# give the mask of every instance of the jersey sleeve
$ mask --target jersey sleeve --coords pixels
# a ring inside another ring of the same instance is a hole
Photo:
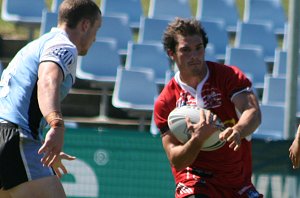
[[[252,84],[251,82],[246,76],[238,67],[234,66],[229,66],[230,69],[228,73],[227,71],[226,83],[226,87],[228,95],[228,97],[232,98],[233,97],[239,93],[246,91],[251,91],[252,89]]]
[[[57,44],[53,45],[49,44],[51,45],[46,45],[40,57],[40,62],[51,61],[56,63],[60,67],[63,72],[64,77],[65,79],[67,75],[71,75],[74,84],[75,80],[76,71],[77,57],[77,52],[76,47],[73,46],[69,44]]]

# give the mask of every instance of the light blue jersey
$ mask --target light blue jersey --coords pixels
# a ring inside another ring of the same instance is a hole
[[[61,88],[60,96],[61,100],[66,96],[75,81],[75,77],[77,60],[77,51],[76,47],[69,39],[66,33],[62,29],[54,28],[49,32],[38,39],[31,42],[21,49],[12,60],[1,76],[0,89],[0,120],[6,120],[14,123],[21,127],[25,136],[31,136],[36,139],[40,135],[46,123],[42,115],[38,105],[37,92],[38,68],[41,62],[49,61],[54,62],[60,67],[64,75],[64,79]]]

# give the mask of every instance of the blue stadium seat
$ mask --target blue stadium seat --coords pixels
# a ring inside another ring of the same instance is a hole
[[[111,39],[115,39],[117,43],[118,54],[122,55],[126,54],[128,41],[132,41],[133,37],[131,29],[128,22],[128,17],[125,15],[118,14],[120,15],[108,16],[102,16],[102,24],[101,29],[97,32],[96,39],[107,39],[105,38]]]
[[[229,32],[236,32],[236,29],[237,23],[239,19],[239,15],[236,4],[235,0],[197,0],[198,4],[197,5],[196,14],[196,18],[200,20],[200,21],[205,20],[222,20],[224,23],[226,28],[225,29]]]
[[[54,12],[58,13],[60,4],[61,4],[63,0],[53,0],[51,6],[51,11]]]
[[[273,32],[280,35],[283,35],[284,31],[284,26],[287,21],[287,18],[284,11],[281,1],[276,0],[245,0],[245,6],[243,20],[247,23],[271,23],[274,31]]]
[[[282,45],[282,49],[286,51],[288,50],[288,44],[289,46],[288,42],[290,33],[288,32],[290,32],[289,28],[289,24],[288,22],[285,24],[284,31]],[[300,32],[299,34],[299,51],[300,49]]]
[[[114,84],[116,78],[117,68],[121,65],[119,56],[117,50],[117,45],[114,39],[110,39],[112,40],[107,39],[103,40],[98,40],[93,43],[86,56],[78,56],[77,69],[77,78],[82,79],[96,81],[102,84],[107,84],[111,85]]]
[[[267,75],[267,66],[265,62],[263,57],[263,53],[262,49],[257,47],[255,48],[240,48],[232,47],[228,46],[226,49],[225,64],[230,65],[234,65],[240,68],[252,81],[255,88],[259,89],[263,88],[264,82],[264,77],[266,73]]]
[[[126,60],[125,67],[129,69],[138,68],[148,68],[154,70],[155,80],[158,85],[163,85],[165,82],[165,74],[168,69],[170,69],[170,62],[163,48],[162,44],[153,44],[137,43],[129,42],[128,45],[128,51]]]
[[[206,32],[208,37],[209,43],[213,45],[214,49],[214,52],[217,59],[223,61],[225,57],[226,46],[230,43],[229,42],[228,34],[225,28],[224,24],[222,20],[209,20],[211,21],[206,20],[202,20],[201,23],[203,26]]]
[[[218,62],[218,58],[217,60],[214,48],[214,45],[210,43],[208,43],[205,49],[205,60],[207,61]]]
[[[47,7],[44,1],[38,0],[39,1],[33,0],[28,0],[24,1],[16,0],[3,0],[2,3],[2,10],[1,14],[2,20],[19,24],[23,25],[28,28],[29,32],[29,39],[32,40],[33,38],[34,33],[34,29],[39,27],[41,23],[42,17],[42,11],[47,8]]]
[[[179,17],[188,18],[192,17],[192,12],[190,6],[189,0],[150,0],[149,4],[148,17],[151,18],[156,18],[172,20],[176,17]]]
[[[287,68],[287,52],[282,50],[282,49],[279,48],[275,50],[274,63],[273,69],[273,73],[272,73],[274,77],[283,76],[287,75],[286,74]],[[298,76],[300,76],[300,67],[299,69],[300,63],[300,51],[299,53],[298,70]]]
[[[58,18],[58,14],[53,12],[50,12],[46,10],[43,10],[41,25],[40,30],[40,35],[42,35],[50,31],[52,27],[56,27],[57,26]]]
[[[273,63],[274,61],[274,56],[275,50],[278,46],[278,44],[276,36],[273,32],[272,29],[272,25],[251,23],[239,22],[238,21],[235,43],[235,47],[249,47],[258,46],[262,48],[263,50],[264,58],[266,62],[270,62]]]
[[[153,111],[154,105],[154,101],[158,94],[157,84],[156,86],[153,70],[149,69],[144,69],[146,68],[140,69],[137,68],[133,69],[126,69],[120,66],[117,71],[117,76],[112,98],[112,103],[114,107],[122,109],[129,112],[132,115],[138,115],[140,122],[139,130],[143,131],[145,126],[145,119],[151,115]]]
[[[121,0],[102,0],[101,3],[101,10],[103,13],[103,15],[120,14],[125,14],[127,15],[129,20],[129,24],[131,28],[138,28],[139,26],[140,17],[144,15],[142,8],[141,0],[125,0],[127,1]]]
[[[284,115],[285,109],[284,111],[284,106],[266,105],[262,104],[260,106],[262,114],[262,122],[258,129],[253,133],[252,137],[255,139],[262,139],[270,141],[271,140],[283,140],[284,138]]]
[[[165,19],[156,19],[145,17],[141,17],[139,30],[138,39],[138,43],[161,43],[163,34],[170,21]]]

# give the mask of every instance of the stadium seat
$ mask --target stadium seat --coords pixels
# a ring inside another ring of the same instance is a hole
[[[237,9],[235,0],[197,0],[196,18],[200,20],[200,21],[205,20],[222,20],[224,23],[227,31],[230,32],[236,32],[236,29],[237,23],[239,19],[239,14]]]
[[[234,65],[238,67],[252,80],[254,87],[258,89],[262,89],[264,84],[264,77],[266,73],[267,75],[267,66],[265,62],[263,57],[263,53],[262,49],[257,47],[255,48],[242,48],[232,47],[228,46],[226,49],[225,64],[228,65]]]
[[[148,68],[154,70],[155,80],[158,85],[164,85],[165,81],[165,74],[168,69],[170,69],[170,63],[169,59],[164,50],[162,44],[153,44],[137,43],[129,42],[128,45],[128,51],[125,66],[127,69],[142,68]]]
[[[29,32],[29,40],[32,40],[34,36],[34,30],[40,26],[42,18],[42,11],[47,8],[47,7],[44,1],[28,0],[24,1],[16,0],[3,0],[2,3],[2,10],[1,14],[2,20],[9,22],[14,22],[12,23],[23,25],[28,28]]]
[[[263,50],[264,58],[266,62],[270,62],[273,63],[274,61],[274,56],[275,50],[278,46],[277,40],[275,35],[272,30],[272,25],[252,23],[238,22],[235,43],[235,47],[249,47],[258,46],[262,48]]]
[[[57,25],[58,19],[58,15],[57,13],[46,11],[48,10],[43,10],[42,17],[41,25],[40,30],[40,35],[42,35],[50,31],[52,27],[56,27]]]
[[[229,44],[229,40],[228,35],[223,22],[222,20],[209,20],[211,21],[206,20],[202,20],[201,23],[203,26],[207,34],[209,43],[213,45],[214,49],[214,52],[217,59],[223,61],[225,57],[226,46]]]
[[[192,12],[190,7],[189,0],[150,0],[149,4],[148,17],[151,18],[157,18],[162,19],[173,20],[175,17],[179,17],[188,18],[192,17]]]
[[[284,31],[284,26],[287,21],[287,18],[284,11],[281,1],[275,0],[245,0],[244,16],[243,17],[244,22],[249,23],[271,23],[275,34],[282,35],[283,35]]]
[[[261,124],[258,128],[253,134],[252,137],[255,139],[263,139],[269,141],[273,140],[274,141],[279,140],[283,140],[284,138],[284,112],[285,114],[284,106],[267,105],[261,104],[260,107],[262,115],[262,120]]]
[[[153,71],[150,69],[146,70],[145,68],[141,69],[136,68],[134,69],[126,69],[120,66],[117,71],[117,76],[112,98],[112,103],[116,108],[120,108],[124,110],[129,112],[132,116],[138,116],[140,120],[139,130],[142,131],[145,129],[145,119],[151,115],[154,107],[154,101],[158,94],[157,85],[156,85]]]
[[[97,32],[96,39],[107,39],[105,38],[111,39],[115,39],[117,43],[118,54],[122,55],[126,54],[128,41],[132,41],[133,40],[133,36],[128,21],[128,17],[125,15],[117,14],[119,15],[109,16],[102,16],[102,24],[101,29]]]
[[[78,57],[76,77],[87,82],[93,86],[94,88],[98,88],[102,89],[103,94],[100,106],[100,117],[107,117],[108,98],[109,90],[113,88],[116,79],[117,69],[121,64],[120,58],[117,50],[117,46],[115,40],[111,39],[111,40],[107,39],[103,40],[99,40],[95,41],[89,50],[87,55]]]
[[[146,17],[141,17],[139,30],[138,39],[138,43],[162,43],[162,37],[164,32],[170,21],[165,19],[154,19]]]
[[[283,76],[287,75],[286,74],[287,68],[287,52],[282,50],[282,49],[279,48],[275,50],[274,62],[273,73],[272,73],[274,77]],[[300,76],[300,51],[299,53],[298,70],[298,76]]]
[[[51,6],[51,11],[54,12],[58,13],[60,4],[61,4],[63,0],[53,0]]]
[[[288,50],[288,44],[289,46],[288,42],[290,33],[288,32],[290,32],[289,28],[289,24],[288,22],[285,24],[284,31],[282,45],[282,49],[286,51]],[[298,31],[299,35],[299,52],[300,50],[300,34]]]
[[[210,43],[208,43],[205,49],[205,60],[207,61],[218,62],[218,58],[217,60],[214,48],[214,45]]]
[[[274,77],[268,74],[265,78],[264,91],[262,97],[262,104],[271,105],[275,105],[284,106],[285,104],[286,98],[286,77],[283,76],[279,77]],[[298,83],[297,90],[297,117],[299,117],[300,115],[300,99],[299,101],[300,95],[300,78],[298,78],[297,83]]]
[[[141,0],[125,0],[127,1],[121,0],[102,0],[101,3],[101,12],[102,10],[104,16],[108,16],[112,14],[123,14],[127,15],[129,20],[129,24],[131,28],[138,28],[139,26],[140,17],[144,15],[143,12],[142,7]]]

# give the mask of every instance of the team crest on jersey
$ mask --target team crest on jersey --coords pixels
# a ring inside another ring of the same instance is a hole
[[[222,102],[221,101],[221,93],[215,88],[207,88],[209,89],[204,89],[202,92],[204,104],[205,107],[209,109],[214,108],[221,106]]]

